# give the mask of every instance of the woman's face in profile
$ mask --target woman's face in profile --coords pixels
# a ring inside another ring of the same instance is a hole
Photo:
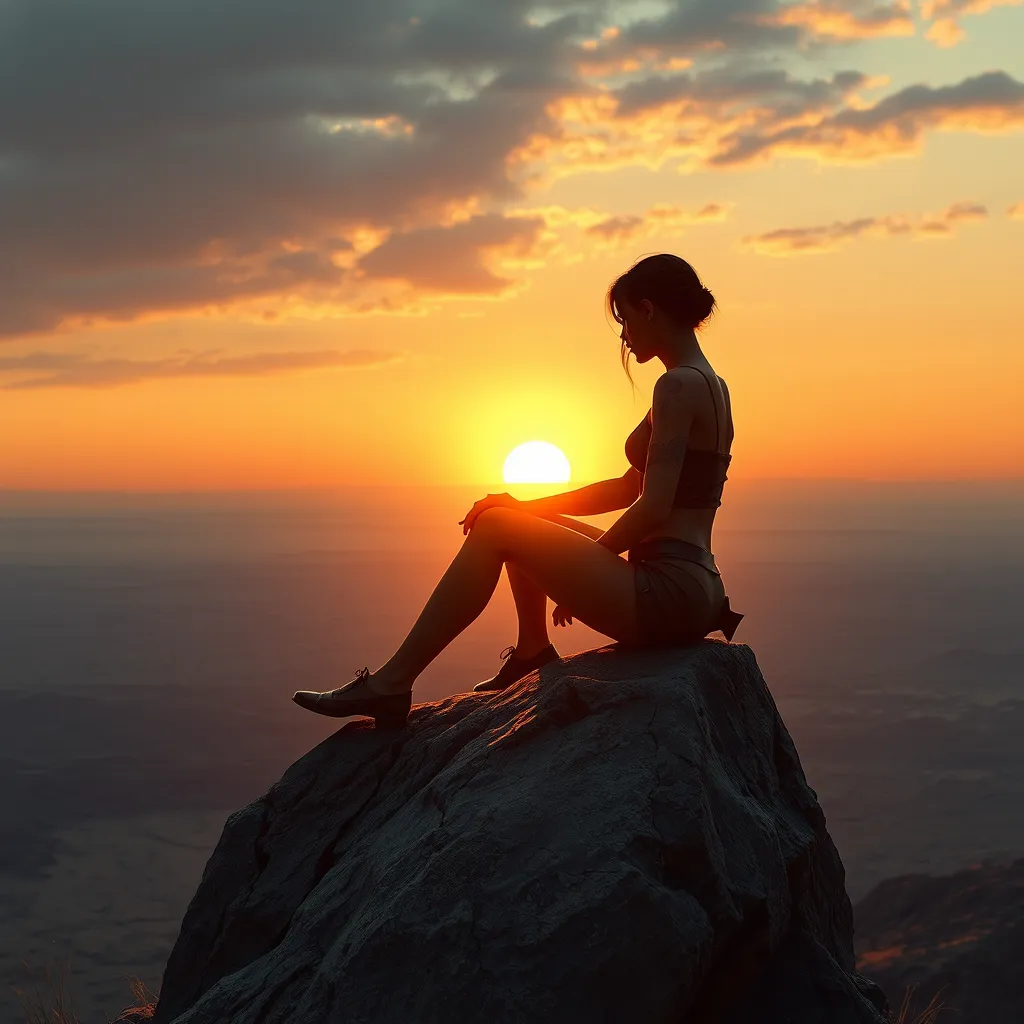
[[[621,339],[632,352],[638,363],[643,363],[649,360],[654,354],[649,343],[648,330],[649,323],[648,319],[647,300],[641,300],[641,305],[636,307],[624,299],[621,304],[615,304],[621,319],[622,329],[620,335]]]

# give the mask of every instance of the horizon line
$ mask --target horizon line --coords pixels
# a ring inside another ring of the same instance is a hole
[[[37,495],[128,495],[132,496],[229,495],[336,493],[340,491],[465,489],[469,487],[554,489],[560,487],[570,491],[606,478],[597,477],[593,479],[572,480],[562,483],[521,483],[511,484],[496,480],[467,481],[443,483],[342,483],[274,486],[140,488],[110,487],[25,487],[0,485],[0,496]],[[781,475],[746,477],[729,483],[736,488],[750,484],[789,483],[884,485],[981,483],[986,484],[1024,484],[1024,474],[1013,476],[897,477],[821,476]]]

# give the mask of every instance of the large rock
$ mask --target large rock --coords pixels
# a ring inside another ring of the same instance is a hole
[[[709,640],[690,649],[626,650],[613,645],[550,664],[498,695],[466,694],[414,708],[406,731],[376,731],[363,720],[347,724],[294,764],[263,798],[230,816],[186,916],[166,969],[156,1020],[184,1024],[512,1022],[696,1022],[881,1024],[885,996],[855,972],[851,912],[841,863],[791,741],[749,648]]]

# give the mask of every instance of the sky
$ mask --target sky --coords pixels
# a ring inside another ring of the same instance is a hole
[[[608,286],[640,256],[667,250],[688,259],[719,302],[700,343],[731,391],[736,432],[731,478],[1000,479],[1024,477],[1024,418],[1019,414],[1024,310],[1024,6],[1017,0],[796,0],[699,0],[530,4],[512,0],[222,0],[4,0],[0,19],[0,489],[165,491],[497,482],[509,451],[537,439],[563,449],[577,483],[623,473],[625,436],[646,411],[659,363],[634,368],[635,394],[619,365],[618,329],[603,306]]]

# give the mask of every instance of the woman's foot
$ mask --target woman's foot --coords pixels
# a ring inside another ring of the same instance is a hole
[[[405,724],[411,705],[411,690],[401,690],[390,692],[380,692],[373,687],[371,675],[366,667],[357,672],[356,678],[341,687],[328,691],[295,691],[292,700],[301,707],[319,714],[332,717],[343,717],[362,715],[374,718],[378,727],[398,727]]]
[[[559,660],[559,655],[553,646],[549,643],[534,655],[521,659],[515,655],[516,648],[510,646],[501,652],[504,663],[496,675],[475,685],[474,692],[485,692],[501,690],[522,678],[529,673],[554,660]]]

